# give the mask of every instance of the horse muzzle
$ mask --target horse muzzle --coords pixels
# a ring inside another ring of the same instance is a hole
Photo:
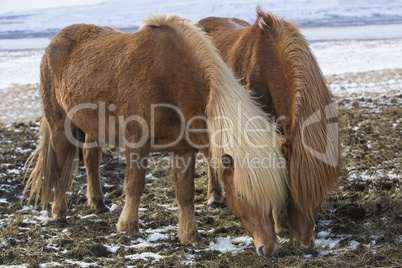
[[[260,256],[267,256],[275,254],[279,248],[279,242],[277,242],[276,244],[275,242],[274,248],[270,250],[268,249],[267,251],[267,247],[263,246],[265,245],[259,245],[261,246],[257,247],[256,246],[257,252]]]

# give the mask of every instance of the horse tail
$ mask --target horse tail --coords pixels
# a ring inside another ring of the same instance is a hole
[[[28,204],[33,200],[36,207],[40,195],[42,209],[45,209],[54,196],[60,195],[71,189],[74,176],[77,172],[78,168],[78,161],[75,161],[78,155],[77,147],[74,145],[69,146],[69,150],[66,152],[67,156],[62,169],[57,169],[56,154],[52,144],[50,126],[45,115],[41,118],[39,135],[41,139],[38,146],[27,160],[24,166],[24,181],[26,181],[25,187],[23,193],[24,196],[28,190],[30,190]],[[41,94],[43,99],[55,98],[54,77],[51,71],[46,50],[42,58],[41,69]],[[73,127],[73,135],[78,136],[75,125]],[[34,166],[30,174],[29,171],[32,166]]]
[[[325,78],[320,69],[316,59],[310,49],[307,41],[300,32],[296,24],[282,19],[270,13],[265,13],[258,7],[257,13],[260,26],[268,30],[273,35],[279,54],[281,63],[288,85],[288,94],[291,98],[290,103],[291,116],[287,136],[288,163],[289,169],[291,200],[296,206],[307,218],[314,220],[322,202],[336,183],[337,179],[341,174],[341,158],[338,134],[338,112],[334,97],[327,86]]]
[[[41,121],[39,135],[42,137],[38,146],[27,160],[24,167],[24,180],[26,180],[26,184],[24,189],[23,196],[30,189],[29,199],[28,204],[33,199],[35,199],[35,206],[37,205],[40,193],[42,192],[41,197],[42,208],[44,209],[51,199],[51,185],[53,185],[53,181],[57,173],[55,167],[55,155],[51,145],[49,125],[47,119],[43,117]],[[28,169],[36,162],[35,166],[28,177]]]
[[[287,184],[287,173],[286,162],[282,156],[282,152],[280,148],[281,140],[278,130],[278,125],[269,118],[257,103],[238,82],[233,73],[220,57],[217,50],[202,29],[190,23],[185,19],[176,15],[170,16],[155,16],[145,19],[143,27],[149,26],[156,27],[166,26],[172,29],[183,42],[185,50],[206,83],[209,94],[206,112],[208,123],[210,150],[210,157],[221,164],[223,154],[229,154],[234,160],[234,172],[233,177],[235,190],[240,195],[254,208],[258,209],[264,214],[268,213],[271,209],[282,206],[286,198]],[[222,170],[219,164],[214,171],[218,177],[222,176]],[[260,162],[266,161],[265,165]]]

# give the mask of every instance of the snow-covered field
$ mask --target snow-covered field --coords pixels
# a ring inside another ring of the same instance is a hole
[[[80,6],[68,6],[54,7],[54,3],[48,4],[49,8],[21,11],[23,4],[11,11],[13,6],[8,7],[6,2],[2,2],[0,9],[0,91],[16,84],[34,84],[39,82],[39,66],[40,58],[51,37],[62,28],[74,23],[90,23],[115,27],[127,31],[135,31],[141,24],[142,19],[150,15],[158,13],[177,13],[196,21],[209,16],[238,17],[252,23],[256,19],[255,8],[258,4],[263,8],[298,23],[302,26],[302,31],[310,41],[325,40],[325,42],[313,42],[311,46],[325,75],[402,68],[402,5],[400,1],[361,0],[355,1],[340,0],[336,1],[304,0],[292,1],[288,0],[254,1],[237,0],[231,1],[186,1],[182,0],[168,1],[153,0],[149,1],[139,0],[134,2],[126,0],[109,0],[94,4],[94,0],[83,0]],[[38,5],[43,8],[47,5]]]
[[[327,41],[325,42],[313,42],[311,46],[325,75],[388,69],[402,68],[402,4],[398,1],[363,0],[355,1],[340,0],[336,1],[303,0],[295,1],[286,0],[256,1],[237,0],[233,1],[214,1],[208,0],[191,2],[182,0],[168,1],[153,0],[149,1],[141,0],[133,2],[126,0],[109,0],[96,4],[89,0],[87,6],[83,0],[80,6],[54,7],[24,11],[9,11],[12,7],[8,8],[6,2],[1,2],[7,12],[3,13],[0,5],[0,90],[9,87],[14,84],[34,84],[39,82],[39,67],[40,58],[51,37],[62,28],[74,23],[90,23],[115,27],[127,31],[135,31],[141,24],[142,19],[150,15],[158,13],[177,13],[196,21],[209,16],[238,17],[252,23],[256,19],[255,8],[258,4],[263,8],[297,22],[302,26],[302,31],[310,41]]]
[[[343,81],[336,84],[330,83],[330,87],[334,94],[340,97],[353,93],[380,93],[389,94],[392,90],[394,94],[402,91],[402,39],[392,39],[388,40],[356,40],[321,42],[311,42],[311,47],[318,60],[324,74],[329,80],[332,76],[343,77],[350,73],[368,73],[357,81]],[[18,50],[14,51],[6,50],[0,52],[0,122],[25,121],[34,119],[41,115],[38,84],[39,80],[39,66],[43,50]],[[382,76],[383,70],[391,70],[392,76]]]
[[[311,47],[318,61],[323,72],[326,76],[330,75],[359,72],[374,71],[385,69],[395,69],[402,68],[402,39],[389,39],[387,40],[356,40],[317,42],[311,43]],[[10,50],[0,50],[0,90],[8,87],[14,84],[32,84],[39,83],[39,63],[44,50],[18,50],[14,51]]]

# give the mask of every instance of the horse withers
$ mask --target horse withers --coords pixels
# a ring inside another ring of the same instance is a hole
[[[258,7],[256,23],[251,25],[245,21],[235,18],[208,17],[198,22],[215,44],[224,60],[260,104],[266,113],[272,114],[280,124],[286,139],[282,146],[283,150],[287,157],[287,165],[289,173],[289,180],[288,199],[286,207],[275,211],[276,228],[278,232],[284,229],[290,229],[290,241],[296,245],[314,245],[314,225],[322,202],[340,175],[340,157],[337,126],[338,122],[338,114],[334,97],[329,90],[324,77],[314,56],[309,47],[308,43],[294,23],[280,18],[270,13],[265,13]],[[209,186],[209,204],[213,205],[220,202],[222,198],[220,187],[212,177]]]
[[[57,221],[66,221],[66,193],[73,180],[73,164],[77,162],[78,128],[86,133],[83,154],[88,180],[87,195],[89,205],[99,212],[106,211],[99,175],[102,144],[125,147],[127,164],[124,184],[125,194],[125,205],[119,219],[117,229],[136,236],[140,234],[138,213],[140,197],[144,190],[148,153],[158,151],[169,151],[183,161],[173,161],[173,173],[179,210],[179,238],[182,243],[194,243],[202,240],[197,230],[194,207],[194,176],[195,154],[198,150],[205,155],[212,172],[224,189],[231,211],[239,217],[244,227],[253,238],[258,254],[265,255],[272,253],[277,246],[272,209],[281,207],[285,201],[287,185],[286,165],[272,165],[267,168],[245,164],[244,159],[283,159],[277,127],[237,81],[212,44],[201,29],[177,15],[149,17],[145,20],[143,29],[135,33],[125,34],[111,28],[91,25],[73,25],[64,29],[55,36],[45,51],[41,63],[41,96],[44,114],[41,124],[42,141],[27,163],[27,167],[37,159],[36,164],[28,179],[25,191],[30,190],[30,199],[34,198],[36,204],[40,196],[43,209],[52,200],[52,218]],[[143,164],[138,165],[131,162],[134,156]]]

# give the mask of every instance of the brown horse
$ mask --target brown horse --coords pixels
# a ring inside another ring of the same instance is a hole
[[[99,176],[102,144],[122,146],[126,149],[125,205],[118,222],[118,230],[139,236],[138,215],[141,195],[145,186],[146,161],[149,153],[155,151],[170,151],[182,161],[174,161],[173,171],[179,210],[179,238],[182,243],[194,243],[202,240],[197,231],[194,208],[194,176],[195,154],[198,150],[205,155],[213,172],[224,188],[231,211],[239,217],[244,227],[254,239],[257,252],[261,255],[272,253],[277,246],[271,209],[282,207],[286,197],[287,179],[286,159],[282,160],[278,128],[237,81],[233,73],[219,56],[218,52],[201,29],[178,16],[153,16],[146,19],[142,30],[135,33],[125,34],[111,28],[91,25],[72,25],[59,32],[46,49],[41,62],[41,92],[44,114],[41,124],[42,141],[27,163],[28,167],[37,157],[37,163],[28,179],[25,191],[30,188],[30,199],[34,197],[36,204],[40,193],[43,210],[53,198],[52,215],[56,221],[66,221],[66,192],[72,182],[74,165],[77,154],[77,128],[82,129],[86,134],[83,154],[88,180],[87,194],[89,205],[99,212],[106,211]],[[267,167],[245,164],[250,159],[276,159],[278,164]]]
[[[289,175],[289,197],[287,205],[287,209],[275,210],[276,229],[290,228],[290,241],[296,245],[314,245],[314,226],[319,209],[323,200],[340,175],[337,130],[337,110],[334,104],[334,98],[326,85],[326,81],[306,41],[294,23],[282,19],[270,13],[265,13],[257,7],[257,21],[252,25],[237,18],[223,18],[211,17],[201,20],[199,24],[208,34],[220,52],[222,57],[245,86],[253,91],[253,95],[267,113],[275,115],[282,126],[282,130],[286,137],[286,141],[282,146],[287,155]],[[209,204],[214,204],[221,201],[221,195],[219,186],[214,179],[210,179],[209,198]]]

